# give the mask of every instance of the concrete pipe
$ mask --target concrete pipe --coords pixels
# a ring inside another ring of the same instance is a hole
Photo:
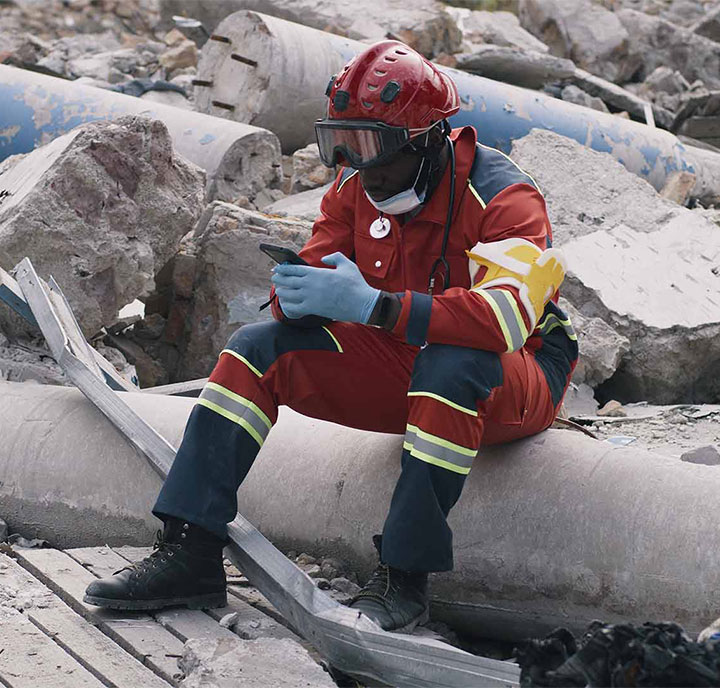
[[[207,171],[207,200],[232,201],[243,195],[253,198],[262,189],[279,187],[281,183],[281,163],[279,142],[273,133],[256,127],[158,103],[21,69],[0,65],[0,155],[0,162],[11,155],[29,152],[38,146],[45,144],[81,124],[97,120],[111,120],[127,114],[144,115],[159,119],[168,127],[176,152]]]
[[[560,623],[578,631],[594,618],[616,621],[675,620],[693,634],[718,616],[720,605],[720,537],[714,507],[720,487],[720,468],[691,464],[630,448],[616,448],[573,432],[551,430],[529,439],[482,451],[450,520],[455,536],[456,571],[433,577],[434,615],[473,633],[512,640],[545,633]],[[107,543],[146,544],[157,523],[148,513],[159,488],[159,478],[108,421],[75,389],[0,382],[0,513],[15,531],[47,538],[58,547]],[[240,511],[280,547],[340,555],[365,574],[374,563],[371,535],[380,530],[398,471],[401,437],[363,432],[303,417],[284,408],[239,496]],[[122,398],[174,444],[179,442],[193,399],[122,393]]]
[[[350,57],[366,47],[363,43],[252,11],[239,11],[227,17],[216,27],[213,38],[202,49],[196,88],[196,107],[203,112],[265,127],[277,134],[285,151],[289,152],[314,140],[313,121],[324,114],[326,103],[324,93],[329,79]],[[450,120],[454,126],[474,125],[482,143],[509,153],[513,141],[526,135],[534,128],[547,129],[574,139],[595,150],[609,153],[629,170],[647,180],[659,191],[669,175],[679,170],[689,170],[698,176],[694,195],[706,202],[720,201],[720,155],[684,145],[670,132],[563,101],[542,93],[502,83],[457,70],[441,67],[457,84],[462,102],[461,111]]]

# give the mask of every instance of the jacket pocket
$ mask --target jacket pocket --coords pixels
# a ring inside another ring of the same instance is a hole
[[[356,233],[354,237],[355,255],[356,263],[370,285],[379,288],[383,288],[383,284],[387,278],[390,270],[397,259],[393,237],[389,236],[383,239],[376,239]]]

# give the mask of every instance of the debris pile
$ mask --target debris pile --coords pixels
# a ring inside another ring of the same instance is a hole
[[[524,687],[537,686],[716,686],[720,680],[720,643],[716,640],[705,643],[692,641],[680,626],[670,623],[647,623],[642,626],[604,624],[596,621],[589,625],[585,634],[577,641],[567,629],[559,628],[542,640],[530,640],[518,649],[518,661],[522,669],[520,685]]]

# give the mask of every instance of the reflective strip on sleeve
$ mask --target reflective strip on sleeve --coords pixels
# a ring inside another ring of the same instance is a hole
[[[469,473],[473,462],[477,454],[477,450],[466,448],[439,437],[427,433],[412,425],[408,424],[403,447],[415,458],[448,470],[465,475]]]
[[[512,352],[522,348],[528,336],[528,331],[513,294],[506,290],[500,289],[472,288],[472,291],[486,300],[492,308],[507,344],[507,351]]]
[[[262,377],[262,373],[254,366],[242,355],[230,349],[223,349],[220,355],[227,354],[232,356],[239,360],[243,363],[254,373],[259,377]]]
[[[549,313],[536,328],[536,332],[538,332],[542,335],[547,335],[553,330],[558,327],[562,327],[570,340],[577,341],[577,336],[569,319],[563,320],[554,313]]]
[[[209,381],[204,388],[197,403],[219,414],[242,427],[262,446],[267,435],[273,425],[265,413],[255,404],[222,386]]]

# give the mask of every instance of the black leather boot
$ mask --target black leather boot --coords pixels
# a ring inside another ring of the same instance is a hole
[[[113,575],[93,582],[88,586],[84,598],[85,603],[107,608],[129,610],[158,609],[171,606],[185,606],[191,609],[205,609],[226,606],[226,582],[222,552],[226,541],[195,525],[175,518],[168,518],[163,532],[158,532],[153,552],[143,560],[120,570]]]
[[[416,626],[427,622],[429,618],[429,604],[427,588],[428,574],[423,572],[409,572],[394,568],[380,562],[369,580],[359,593],[354,597],[349,606],[363,613],[386,631],[400,631],[409,632]],[[376,535],[373,539],[376,548],[380,554],[381,537]]]

